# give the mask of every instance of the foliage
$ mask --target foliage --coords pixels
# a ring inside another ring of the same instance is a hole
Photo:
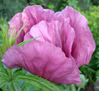
[[[49,0],[51,1],[45,0],[32,0],[30,3],[30,5],[36,5],[34,4],[39,5],[41,5],[45,8],[53,9],[55,11],[59,11],[65,8],[67,4],[68,5],[74,7],[72,8],[77,8],[77,5],[79,0]]]
[[[12,18],[14,14],[18,13],[19,12],[23,12],[21,11],[25,8],[23,7],[26,7],[27,3],[26,0],[0,0],[0,17],[4,17],[8,19],[8,20]]]
[[[38,87],[39,89],[37,90],[42,91],[55,91],[53,90],[58,91],[60,91],[59,88],[52,83],[46,80],[35,75],[33,75],[24,70],[25,69],[14,69],[10,70],[12,69],[7,69],[2,66],[4,66],[0,61],[0,89],[2,86],[2,90],[5,91],[30,91],[31,85],[33,90],[34,89],[34,90],[31,91],[36,91],[35,89],[38,89],[34,87]],[[25,71],[25,73],[23,72]],[[41,89],[43,90],[40,90]]]
[[[81,10],[85,11],[89,9],[92,5],[91,1],[89,0],[79,0],[78,7],[80,7]]]
[[[99,85],[95,87],[97,88],[95,89],[99,90]],[[99,82],[99,76],[98,74],[97,79]]]
[[[0,0],[0,17],[3,17],[8,19],[6,20],[10,20],[14,15],[15,14],[19,12],[22,12],[24,8],[28,5],[41,5],[45,8],[53,9],[55,11],[59,11],[63,9],[68,5],[71,6],[76,9],[78,8],[78,5],[81,9],[82,10],[87,10],[91,5],[91,1],[89,0]]]
[[[77,9],[78,0],[68,0],[67,2],[69,6],[73,7],[73,8]]]
[[[95,5],[99,5],[99,0],[91,0],[92,4]]]
[[[3,56],[3,55],[8,48],[13,45],[14,45],[17,38],[19,34],[23,29],[26,25],[27,24],[23,25],[23,26],[20,30],[15,36],[15,33],[14,28],[12,29],[10,37],[9,38],[8,30],[10,29],[5,29],[7,28],[2,25],[0,25],[1,29],[0,33],[1,31],[1,34],[0,34],[2,38],[1,37],[2,44],[1,42],[0,48],[1,52],[0,50],[0,55]],[[8,26],[8,25],[7,24],[7,26]]]

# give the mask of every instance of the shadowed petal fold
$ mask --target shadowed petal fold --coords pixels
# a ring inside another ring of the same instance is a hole
[[[76,61],[76,63],[78,66],[79,67],[84,64],[88,64],[91,58],[93,51],[94,53],[95,47],[95,42],[93,38],[92,34],[88,26],[88,22],[86,18],[78,12],[71,7],[67,6],[65,9],[59,12],[55,13],[54,18],[55,20],[64,21],[64,19],[68,19],[70,20],[70,24],[73,29],[74,29],[75,33],[75,39],[74,39],[71,51],[71,55],[73,56]]]
[[[26,34],[24,38],[26,39],[30,38],[28,37],[29,36],[33,36],[31,37],[41,36],[43,37],[35,39],[41,41],[46,41],[53,44],[57,47],[60,47],[66,55],[66,56],[70,57],[68,56],[71,56],[72,46],[75,36],[75,32],[73,28],[71,27],[69,23],[71,22],[67,19],[65,19],[64,22],[60,22],[56,20],[54,22],[53,20],[49,23],[45,21],[42,21],[37,24],[33,26],[28,34],[28,35],[27,37],[27,35]]]

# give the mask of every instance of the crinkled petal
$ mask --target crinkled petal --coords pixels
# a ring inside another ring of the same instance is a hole
[[[80,32],[76,32],[76,36],[73,46],[72,50],[72,54],[75,59],[77,63],[78,67],[84,64],[88,64],[91,59],[92,53],[94,52],[95,48],[95,42],[90,31],[89,27],[84,28],[86,29],[82,28],[80,28]],[[81,37],[78,37],[79,36]]]
[[[81,84],[81,80],[80,79],[78,67],[76,65],[74,59],[70,58],[67,58],[62,50],[58,47],[56,47],[52,44],[48,42],[41,42],[37,40],[33,40],[33,41],[27,43],[23,46],[19,47],[15,46],[15,45],[11,47],[7,50],[3,56],[3,59],[1,61],[9,68],[17,68],[21,67],[25,69],[33,74],[37,75],[50,81],[55,83],[68,84]]]
[[[64,22],[60,22],[56,20],[54,22],[53,20],[49,23],[45,21],[42,21],[32,27],[29,33],[30,35],[30,36],[34,37],[38,36],[42,36],[41,38],[37,38],[36,40],[43,41],[47,41],[54,44],[55,46],[59,47],[65,52],[66,56],[69,56],[67,57],[71,56],[72,46],[75,36],[75,32],[73,28],[70,26],[69,21],[67,18]],[[25,40],[27,37],[28,36],[25,36]]]
[[[91,58],[93,51],[94,53],[95,47],[95,42],[93,38],[92,34],[88,26],[88,22],[86,18],[78,12],[72,8],[70,7],[66,7],[66,10],[65,8],[64,13],[67,14],[63,16],[68,17],[70,17],[70,23],[73,28],[74,28],[76,37],[75,38],[73,46],[72,53],[73,56],[77,62],[77,65],[80,66],[84,64],[88,64]]]
[[[48,21],[46,22],[50,22],[54,15],[54,11],[53,11],[49,9],[44,9],[39,5],[35,5],[31,6],[28,6],[23,10],[22,15],[22,19],[24,24],[27,23],[26,27],[25,27],[24,31],[27,32],[31,29],[32,26],[38,23],[43,20]]]
[[[30,32],[29,33],[32,37],[41,36],[43,37],[35,39],[41,41],[46,41],[51,43],[58,47],[62,48],[61,32],[62,32],[64,31],[61,31],[62,23],[63,22],[56,21],[52,21],[49,23],[45,21],[42,21],[40,22],[31,28]]]
[[[64,42],[65,46],[65,48],[64,46],[65,52],[67,57],[71,57],[72,55],[71,54],[72,50],[72,46],[75,38],[75,33],[74,29],[70,26],[70,21],[67,19],[65,19],[64,22],[64,32],[66,41]]]
[[[75,59],[78,66],[78,67],[84,64],[88,64],[91,58],[93,51],[94,53],[95,47],[95,42],[93,38],[92,34],[88,26],[88,22],[86,18],[78,12],[71,7],[67,6],[65,9],[60,12],[57,12],[54,17],[55,20],[64,21],[64,19],[70,19],[70,24],[73,29],[74,29],[75,33],[75,37],[72,47],[72,52],[71,54]]]
[[[22,27],[22,26],[26,24],[26,25],[19,35],[17,39],[16,44],[17,44],[23,41],[24,35],[28,32],[29,32],[32,26],[38,23],[43,20],[48,21],[46,22],[50,22],[52,19],[54,15],[54,11],[49,9],[44,9],[39,5],[34,5],[32,6],[28,6],[24,9],[22,13],[19,13],[14,16],[9,22],[10,27],[9,32],[9,36],[11,33],[11,31],[14,26],[15,35],[16,34],[17,36],[17,34]]]

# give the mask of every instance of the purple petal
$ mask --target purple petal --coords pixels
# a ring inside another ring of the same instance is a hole
[[[72,8],[70,7],[66,7],[66,9],[64,11],[65,15],[66,13],[65,17],[70,17],[70,23],[73,28],[74,28],[75,32],[75,39],[73,45],[72,54],[76,61],[78,66],[80,66],[84,64],[88,64],[91,58],[93,51],[94,53],[95,47],[95,42],[93,38],[92,34],[88,26],[88,22],[86,18],[78,12]]]
[[[60,12],[55,13],[54,18],[55,20],[64,21],[64,19],[68,19],[70,20],[70,24],[73,29],[74,29],[75,33],[75,38],[72,46],[72,50],[70,47],[71,51],[71,54],[74,58],[75,59],[78,66],[78,67],[84,64],[88,64],[91,58],[93,51],[94,53],[95,47],[95,42],[93,38],[92,34],[88,26],[88,22],[86,18],[78,12],[71,7],[67,6],[65,9]],[[68,40],[67,44],[69,42]],[[67,45],[66,47],[68,48]],[[72,41],[71,39],[70,41]]]
[[[30,31],[31,27],[36,24],[43,20],[48,21],[46,22],[50,22],[54,15],[54,11],[49,9],[44,9],[39,5],[35,5],[31,6],[28,6],[24,9],[22,13],[19,13],[14,16],[9,22],[10,27],[9,32],[9,36],[11,33],[11,31],[14,26],[15,33],[17,34],[18,32],[22,27],[24,25],[27,23],[27,24],[19,35],[17,39],[16,44],[17,44],[23,41],[24,35],[25,34]]]
[[[49,9],[44,9],[39,5],[34,5],[32,6],[27,6],[22,13],[22,21],[25,23],[23,24],[27,23],[27,24],[24,30],[25,32],[25,33],[29,31],[33,25],[37,24],[38,23],[43,20],[47,20],[45,21],[50,22],[54,15],[54,11],[53,11]]]
[[[50,81],[55,83],[68,84],[81,84],[81,80],[80,79],[78,67],[76,66],[75,61],[73,58],[67,58],[62,50],[58,47],[56,47],[52,44],[48,42],[41,42],[36,40],[32,40],[34,41],[29,42],[23,46],[19,47],[15,46],[15,45],[11,47],[7,50],[3,56],[3,59],[1,61],[9,68],[23,68],[32,73],[33,74],[37,75]]]
[[[26,37],[30,36],[34,37],[38,36],[42,36],[41,38],[37,38],[36,40],[43,41],[47,41],[54,44],[56,46],[61,48],[66,54],[66,56],[69,56],[67,57],[71,56],[72,46],[75,36],[75,32],[71,26],[70,27],[69,20],[65,20],[64,22],[60,22],[56,20],[54,21],[52,21],[49,23],[45,21],[42,21],[32,27],[28,35],[29,36],[25,36],[25,39],[29,39]]]

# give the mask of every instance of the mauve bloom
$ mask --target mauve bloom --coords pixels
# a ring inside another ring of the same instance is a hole
[[[82,15],[71,7],[68,6],[63,10],[59,12],[53,13],[55,12],[49,9],[44,9],[39,5],[35,5],[31,6],[28,6],[24,9],[22,13],[19,13],[14,16],[9,22],[10,27],[9,32],[9,36],[11,33],[11,31],[14,26],[17,35],[18,32],[25,23],[27,23],[26,27],[24,28],[18,37],[16,41],[16,44],[7,49],[7,50],[3,56],[2,62],[9,68],[23,68],[35,75],[37,75],[50,81],[55,83],[68,84],[81,84],[81,80],[79,75],[79,71],[78,67],[82,66],[80,65],[88,64],[95,49],[95,43],[93,37],[89,28],[87,19]],[[39,35],[43,36],[31,41],[20,47],[15,46],[21,42],[30,39],[34,37],[41,36]]]

